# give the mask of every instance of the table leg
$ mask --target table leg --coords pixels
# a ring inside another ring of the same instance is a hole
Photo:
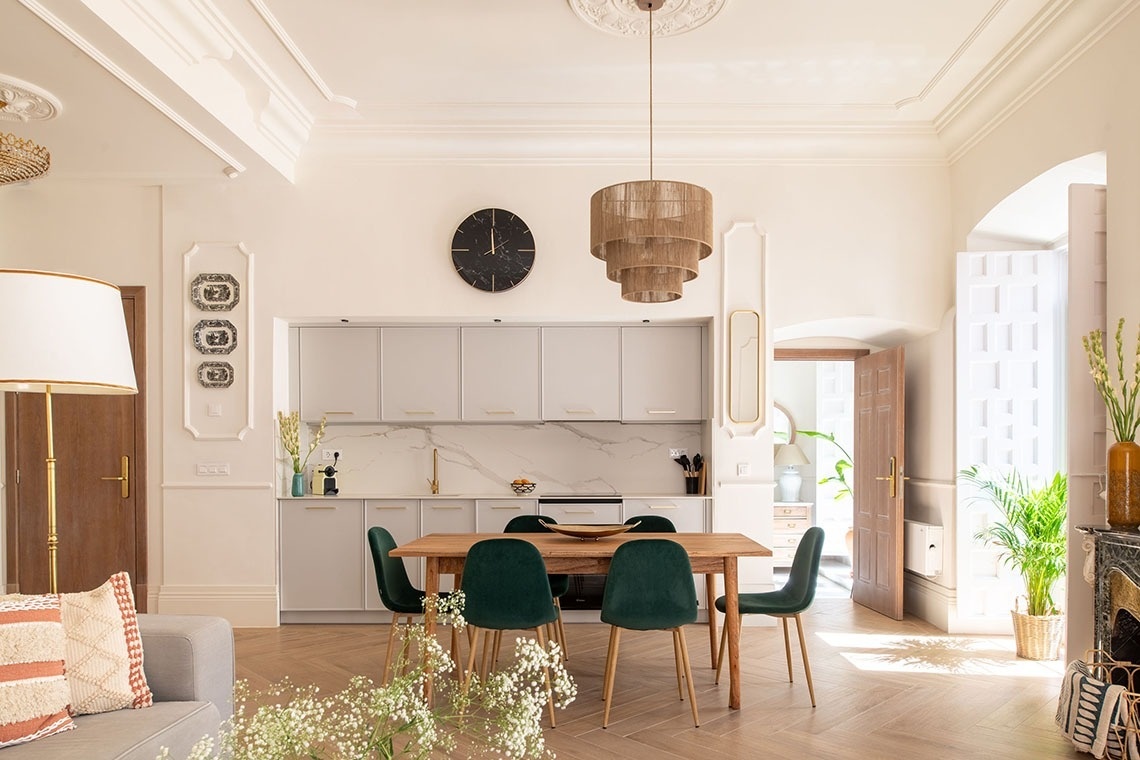
[[[714,604],[716,597],[715,575],[711,573],[705,574],[706,584],[706,588],[711,660],[711,668],[715,670],[718,650],[717,629],[717,612]]]
[[[730,681],[729,698],[729,708],[734,709],[741,709],[741,683],[739,642],[740,632],[740,618],[738,604],[737,557],[724,557],[724,578],[726,605],[724,626],[728,644],[728,661]]]
[[[426,557],[425,596],[438,596],[440,575],[439,568],[439,557]],[[435,634],[436,624],[436,617],[434,607],[430,606],[425,610],[424,621],[424,632],[427,640],[432,640]],[[425,697],[428,701],[429,705],[432,704],[432,698],[433,676],[429,669],[425,674]]]

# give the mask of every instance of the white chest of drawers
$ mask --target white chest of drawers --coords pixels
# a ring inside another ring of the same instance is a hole
[[[804,533],[812,524],[812,502],[775,502],[773,506],[773,537],[772,550],[774,567],[790,567],[796,549]]]

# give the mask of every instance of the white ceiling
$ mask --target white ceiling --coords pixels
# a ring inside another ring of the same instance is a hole
[[[648,46],[645,38],[616,36],[589,26],[571,9],[571,2],[633,6],[635,0],[212,0],[11,0],[0,5],[5,44],[0,47],[0,73],[44,87],[64,104],[58,119],[11,127],[53,150],[53,173],[67,177],[108,176],[176,181],[218,176],[227,165],[241,171],[269,166],[292,180],[300,162],[349,157],[378,161],[625,162],[643,159],[648,121]],[[729,0],[706,24],[686,33],[654,40],[655,149],[661,162],[873,161],[947,163],[1007,103],[1112,20],[1128,0]],[[709,0],[670,0],[704,5]]]

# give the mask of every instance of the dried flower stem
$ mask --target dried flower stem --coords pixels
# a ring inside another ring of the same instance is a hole
[[[1124,317],[1118,321],[1115,337],[1117,379],[1115,384],[1109,370],[1104,344],[1104,330],[1095,330],[1082,338],[1094,384],[1105,403],[1111,427],[1116,440],[1121,442],[1134,440],[1140,423],[1137,407],[1137,400],[1140,393],[1140,329],[1138,331],[1131,378],[1126,380],[1123,341]]]
[[[278,410],[277,416],[282,444],[286,452],[291,456],[294,473],[302,473],[311,455],[323,438],[326,425],[326,418],[322,417],[319,428],[315,436],[309,442],[307,453],[302,461],[300,450],[300,417],[298,411],[293,411],[286,414]]]

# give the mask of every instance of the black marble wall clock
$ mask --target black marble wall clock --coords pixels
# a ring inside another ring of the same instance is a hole
[[[512,212],[495,208],[485,208],[471,214],[458,226],[453,237],[451,255],[456,272],[471,286],[487,292],[503,292],[516,286],[528,276],[535,260],[535,247],[533,235],[525,222]]]

